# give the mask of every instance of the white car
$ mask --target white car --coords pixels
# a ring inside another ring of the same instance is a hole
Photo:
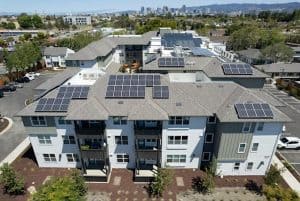
[[[26,73],[24,77],[26,77],[31,81],[35,79],[35,76],[30,74]]]
[[[277,148],[282,149],[300,149],[300,138],[296,137],[285,137],[281,138],[278,142]]]

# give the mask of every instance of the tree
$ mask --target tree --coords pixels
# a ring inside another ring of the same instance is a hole
[[[282,170],[280,170],[276,167],[278,166],[271,166],[264,179],[266,184],[272,186],[277,185],[280,179],[280,174]]]
[[[150,194],[154,196],[161,197],[163,193],[166,188],[172,181],[173,173],[169,170],[171,169],[164,169],[160,168],[155,176],[154,181],[155,182],[150,183],[149,188],[149,190]]]
[[[17,20],[20,26],[21,27],[25,29],[32,28],[33,26],[31,18],[32,17],[26,14],[27,13],[23,13],[19,16],[18,16]]]
[[[24,193],[24,187],[25,189],[24,181],[23,179],[19,177],[11,166],[6,163],[0,168],[1,175],[0,173],[0,181],[4,188],[4,191],[7,193],[11,194],[16,195]]]
[[[274,201],[299,201],[299,197],[297,193],[297,192],[294,191],[288,188],[284,188],[280,186],[274,186],[264,185],[262,190],[264,195],[266,196],[267,200]]]
[[[60,200],[69,201],[81,201],[85,200],[85,196],[87,191],[87,187],[84,182],[84,180],[78,171],[79,170],[76,170],[67,176],[55,178],[53,178],[50,180],[40,188],[38,190],[31,198],[31,201],[62,201]]]
[[[294,54],[294,52],[291,48],[287,46],[283,43],[277,43],[279,44],[274,44],[266,47],[266,48],[262,50],[263,55],[268,58],[272,60],[272,61],[276,63],[276,62],[280,61],[287,62],[291,61]]]
[[[39,29],[44,27],[44,24],[41,18],[42,17],[40,17],[37,15],[33,15],[31,18],[32,23],[33,27]]]
[[[12,22],[7,22],[9,23],[3,22],[2,22],[0,26],[6,29],[16,29],[16,27],[14,23]]]

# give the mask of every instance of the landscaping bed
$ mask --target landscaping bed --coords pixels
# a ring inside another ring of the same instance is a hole
[[[9,125],[9,121],[7,119],[3,118],[0,120],[0,132],[1,132]],[[3,123],[2,121],[3,119]]]
[[[280,153],[276,152],[276,155],[278,158],[290,172],[298,181],[299,183],[300,181],[300,176],[296,171],[293,166],[290,165],[287,161]]]

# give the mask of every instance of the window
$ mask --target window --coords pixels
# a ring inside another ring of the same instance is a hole
[[[75,137],[73,136],[62,136],[64,144],[76,144],[75,139]]]
[[[66,154],[67,158],[67,161],[70,162],[78,162],[79,160],[78,155],[76,154]]]
[[[249,133],[251,129],[252,123],[250,122],[245,122],[243,126],[242,132],[247,133]]]
[[[240,143],[238,149],[238,153],[245,153],[246,147],[246,143]]]
[[[170,163],[185,163],[186,161],[186,155],[167,155],[167,162]]]
[[[59,117],[58,122],[59,125],[69,125],[73,123],[69,120],[65,120],[65,117]]]
[[[113,117],[113,124],[116,125],[126,125],[127,123],[127,117]]]
[[[252,162],[248,162],[247,165],[247,170],[252,170],[253,168],[254,163]]]
[[[31,120],[32,126],[46,126],[46,122],[45,117],[39,116],[35,116],[37,117],[31,117]]]
[[[212,133],[206,133],[205,139],[205,143],[213,143],[214,134]]]
[[[263,131],[264,123],[265,122],[259,122],[257,126],[257,131]]]
[[[129,155],[127,154],[117,154],[117,162],[122,163],[126,163],[127,162],[128,164],[129,160]]]
[[[211,153],[209,152],[203,152],[202,159],[204,161],[209,161],[211,156]]]
[[[52,144],[52,142],[50,136],[38,136],[39,143],[42,144]]]
[[[234,163],[234,170],[239,170],[240,166],[240,163],[238,162],[236,163]]]
[[[128,136],[115,136],[115,144],[124,145],[128,145]]]
[[[56,158],[55,154],[43,154],[44,160],[47,162],[56,162]]]
[[[253,152],[257,152],[258,150],[259,143],[254,143],[253,142],[251,151]]]
[[[188,142],[188,136],[168,136],[168,144],[187,144]]]
[[[169,121],[169,125],[189,125],[189,117],[173,116],[171,117],[170,117]]]
[[[208,123],[209,124],[215,124],[216,122],[216,116],[215,115],[213,116],[208,117],[208,121],[207,119]]]

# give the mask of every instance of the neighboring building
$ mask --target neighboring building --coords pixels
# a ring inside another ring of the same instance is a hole
[[[90,25],[92,21],[91,20],[91,16],[66,16],[64,17],[63,18],[63,19],[66,24],[73,25]]]
[[[60,67],[66,67],[65,58],[69,55],[75,53],[75,51],[65,47],[46,47],[43,51],[43,58],[45,62],[45,64],[47,68]]]
[[[30,33],[32,37],[38,36],[36,35],[39,33],[46,33],[46,31],[44,30],[0,30],[0,36],[1,38],[16,37],[22,36],[22,35]]]
[[[294,54],[293,58],[293,62],[300,63],[300,46],[296,47],[292,47],[292,49],[293,49],[295,54]]]
[[[274,78],[284,78],[295,79],[299,79],[300,77],[300,63],[274,63],[270,64],[262,65],[257,65],[256,68],[267,74],[271,77]]]
[[[217,173],[221,175],[264,175],[270,166],[283,125],[289,118],[275,107],[277,103],[270,97],[252,88],[261,88],[266,75],[244,63],[232,63],[224,62],[219,58],[199,48],[197,54],[194,49],[200,46],[196,36],[191,36],[186,33],[173,35],[162,43],[160,34],[152,31],[141,36],[118,36],[106,37],[67,57],[69,69],[74,69],[57,79],[57,85],[52,84],[50,89],[44,84],[38,88],[44,91],[42,96],[19,112],[31,142],[39,167],[80,168],[88,181],[107,181],[114,168],[134,169],[134,181],[152,181],[159,167],[163,167],[200,169],[207,166],[215,156],[217,163]],[[123,63],[138,61],[144,64],[138,73],[120,73],[119,68]],[[76,73],[78,69],[70,67],[81,67],[80,72]],[[156,49],[151,45],[154,38]]]
[[[252,65],[259,65],[264,64],[271,63],[271,61],[265,58],[259,49],[254,49],[250,48],[246,50],[242,50],[237,52],[238,58],[240,60],[244,62],[248,63]]]

